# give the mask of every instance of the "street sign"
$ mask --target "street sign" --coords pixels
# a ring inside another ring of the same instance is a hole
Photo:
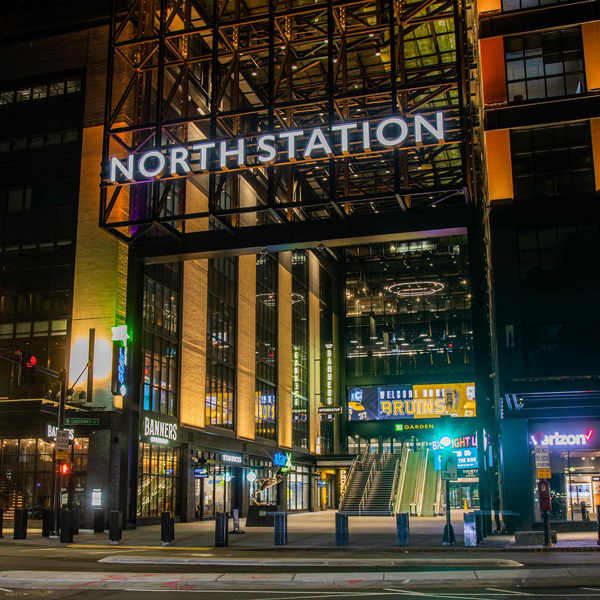
[[[59,461],[66,460],[70,458],[69,454],[70,454],[68,450],[66,451],[55,450],[55,459]]]
[[[88,425],[95,426],[99,425],[99,418],[65,418],[64,421],[65,425]]]
[[[551,477],[550,461],[549,454],[549,448],[542,446],[536,446],[534,450],[535,452],[535,460],[537,475],[537,479],[546,479]]]
[[[443,451],[441,459],[441,470],[442,480],[450,481],[458,479],[458,461],[457,457],[455,453],[451,451]]]
[[[321,414],[341,414],[342,412],[342,407],[340,406],[323,406],[318,408],[318,413]]]
[[[68,451],[69,446],[70,432],[67,430],[61,429],[56,431],[56,451]]]

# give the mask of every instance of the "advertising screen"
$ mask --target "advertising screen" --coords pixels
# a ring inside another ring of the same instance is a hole
[[[475,383],[452,383],[450,384],[413,385],[358,387],[348,388],[348,420],[354,421],[417,419],[422,418],[426,419],[437,418],[444,416],[461,417],[476,417]]]

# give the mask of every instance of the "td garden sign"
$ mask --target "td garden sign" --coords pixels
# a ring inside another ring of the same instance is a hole
[[[329,129],[318,127],[308,130],[288,130],[277,133],[259,134],[253,138],[241,137],[226,141],[199,141],[187,146],[174,146],[150,150],[140,154],[129,154],[126,158],[111,157],[109,163],[109,183],[114,184],[134,183],[170,177],[191,175],[208,171],[224,171],[243,167],[262,166],[300,161],[307,161],[340,156],[359,155],[374,151],[387,150],[405,145],[434,144],[444,140],[444,117],[441,111],[427,118],[417,114],[408,119],[394,116],[375,122],[366,121],[359,124],[353,122],[333,124]]]

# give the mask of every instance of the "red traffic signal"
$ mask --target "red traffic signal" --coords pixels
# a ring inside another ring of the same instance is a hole
[[[19,352],[20,360],[20,378],[19,385],[24,386],[28,386],[36,382],[35,380],[37,360],[36,356],[26,351],[24,352]]]
[[[66,476],[71,474],[72,470],[71,463],[67,462],[61,462],[59,467],[59,471],[61,475]]]

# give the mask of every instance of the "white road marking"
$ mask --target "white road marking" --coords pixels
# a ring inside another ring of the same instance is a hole
[[[498,592],[502,592],[506,594],[511,594],[523,596],[530,596],[534,594],[510,590],[506,590],[495,588],[486,588],[486,590]]]
[[[467,595],[456,595],[442,594],[436,593],[436,599],[457,598],[461,600],[486,600],[480,596]],[[410,590],[401,590],[389,588],[384,588],[389,591],[393,591],[404,595],[426,597],[431,597],[434,593],[417,592]]]
[[[11,593],[12,593],[13,590],[8,589],[4,588],[0,588],[0,591]]]
[[[581,587],[580,589],[584,590],[588,590],[593,591],[600,592],[600,589],[595,588]]]

